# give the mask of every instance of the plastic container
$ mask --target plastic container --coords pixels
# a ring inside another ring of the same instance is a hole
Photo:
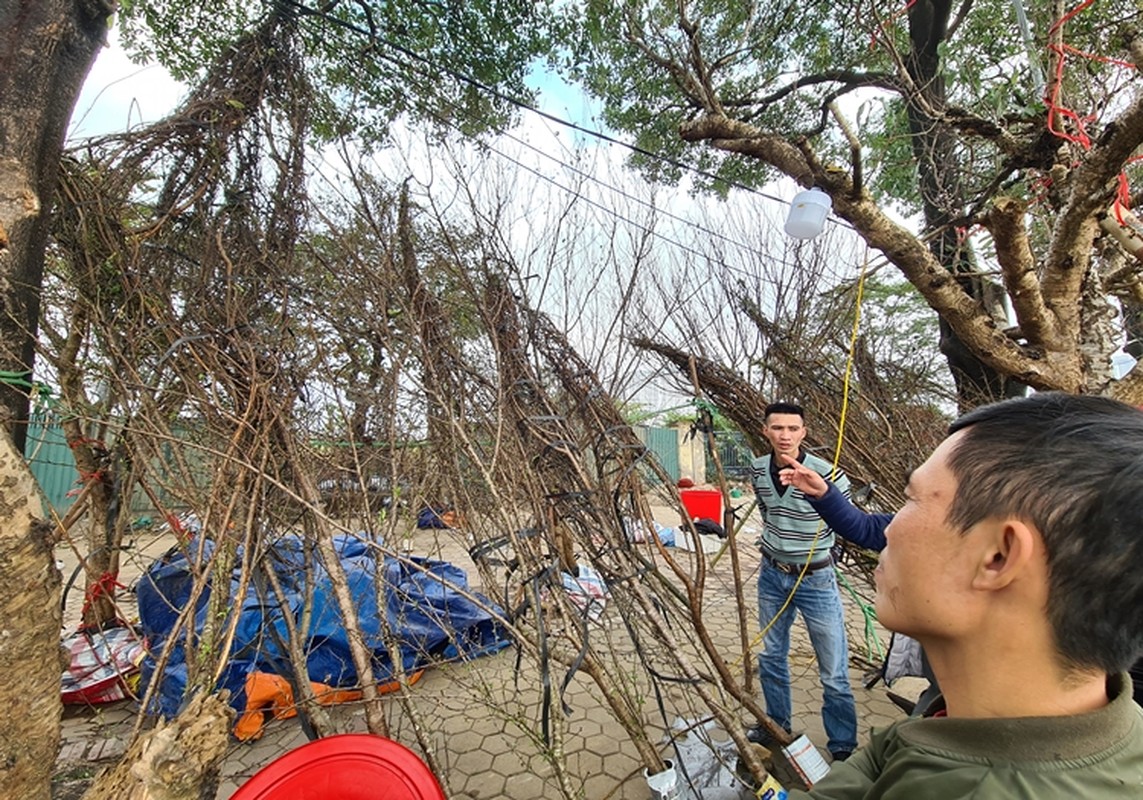
[[[677,781],[677,774],[673,762],[665,759],[666,770],[650,775],[645,768],[643,774],[649,788],[652,800],[681,800],[682,796]]]
[[[342,734],[319,739],[292,750],[266,765],[232,795],[232,800],[444,800],[445,796],[432,772],[415,753],[395,741],[368,734]]]
[[[723,520],[722,504],[723,500],[721,492],[717,490],[689,489],[680,492],[680,499],[692,521],[701,518],[707,518],[721,525]]]
[[[832,206],[832,200],[829,195],[819,189],[815,188],[798,193],[792,201],[784,227],[786,234],[795,239],[812,239],[822,232],[825,220]]]

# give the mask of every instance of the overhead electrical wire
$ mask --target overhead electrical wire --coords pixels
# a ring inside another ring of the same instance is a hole
[[[742,250],[747,251],[766,259],[790,265],[780,259],[775,259],[771,253],[763,253],[760,249],[737,240],[723,233],[708,227],[697,221],[680,216],[605,180],[572,164],[568,163],[505,130],[498,132],[503,136],[554,162],[570,172],[592,181],[624,198],[644,206],[651,210],[677,222],[690,226],[707,235],[721,240]],[[515,163],[520,164],[510,157],[504,156]]]
[[[493,152],[524,170],[575,196],[580,200],[603,211],[611,216],[688,253],[704,260],[714,260],[711,254],[702,252],[659,231],[621,213],[599,201],[586,196],[531,167],[526,165],[509,155],[490,147]],[[631,198],[664,215],[717,237],[769,260],[778,262],[790,267],[789,262],[784,262],[758,250],[730,239],[724,235],[710,230],[697,223],[667,212],[646,201],[640,201],[636,198]],[[740,272],[745,275],[745,271],[720,261],[720,265],[730,271]],[[626,196],[631,197],[615,187],[609,187]]]
[[[297,0],[281,0],[284,4],[292,7],[305,16],[318,18],[367,38],[373,43],[383,45],[425,66],[429,71],[420,70],[425,77],[436,78],[442,73],[506,103],[572,130],[677,168],[778,203],[786,207],[788,201],[747,184],[724,177],[664,154],[656,152],[595,129],[587,127],[542,110],[458,70],[438,64],[431,59],[361,26],[305,5]],[[417,68],[378,49],[374,55],[408,70]],[[835,224],[844,224],[837,220],[830,220]]]
[[[377,53],[379,57],[402,68],[415,71],[427,78],[436,78],[443,73],[543,119],[709,179],[719,181],[753,195],[787,206],[788,201],[745,184],[726,179],[686,163],[548,113],[454,69],[436,64],[433,60],[352,23],[309,8],[294,0],[284,1],[308,16],[316,17],[398,51],[425,66],[420,67],[389,55]],[[798,268],[796,263],[742,242],[708,227],[664,209],[523,140],[504,128],[494,127],[495,132],[554,162],[564,169],[588,179],[609,191],[646,207],[668,218],[692,227],[708,236],[719,239],[734,247],[772,263],[791,268]],[[487,142],[480,145],[503,159],[612,216],[689,254],[706,260],[717,261],[724,270],[750,278],[757,277],[747,270],[732,265],[710,253],[704,253],[653,228],[641,223],[529,166]],[[432,115],[437,122],[466,135],[457,123],[438,115]],[[848,225],[836,220],[829,220],[835,224]],[[457,107],[445,101],[454,111]]]
[[[746,278],[757,278],[756,274],[727,262],[716,253],[703,252],[621,212],[601,201],[593,198],[532,166],[523,163],[519,159],[489,143],[483,142],[480,147],[501,159],[608,215],[668,244],[688,254],[707,261],[715,261],[722,269]],[[652,203],[543,151],[504,131],[497,131],[507,137],[549,159],[573,173],[592,181],[602,187],[679,223],[690,226],[711,237],[719,239],[734,247],[769,263],[793,269],[798,268],[799,264],[730,237],[698,222],[668,211]],[[437,120],[459,131],[458,127],[444,120]]]

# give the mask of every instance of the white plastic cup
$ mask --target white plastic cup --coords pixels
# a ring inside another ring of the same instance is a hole
[[[681,795],[678,788],[676,771],[672,760],[665,760],[666,769],[652,775],[645,768],[643,773],[651,794],[652,800],[681,800]]]
[[[798,193],[792,201],[784,227],[785,233],[795,239],[812,239],[822,232],[825,220],[832,206],[832,200],[828,194],[816,187]]]

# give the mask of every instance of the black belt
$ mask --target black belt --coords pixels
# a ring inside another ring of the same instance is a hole
[[[825,559],[810,563],[807,568],[804,562],[796,563],[785,562],[776,559],[763,552],[763,558],[776,569],[781,572],[791,575],[800,575],[805,568],[805,574],[810,574],[822,569],[831,567],[833,563],[832,558],[827,556]]]

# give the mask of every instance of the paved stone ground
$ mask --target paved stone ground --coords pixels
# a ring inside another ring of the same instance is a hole
[[[457,800],[516,799],[559,796],[554,774],[539,741],[539,681],[526,671],[518,676],[515,651],[511,648],[491,657],[431,669],[408,694],[431,737],[451,796]],[[644,800],[650,796],[635,749],[605,707],[593,682],[577,676],[564,695],[570,709],[563,746],[572,780],[589,800]],[[96,769],[113,762],[124,752],[135,716],[133,704],[125,702],[95,710],[71,708],[65,714],[54,798],[71,798]],[[306,741],[297,719],[270,722],[262,739],[251,744],[231,743],[216,800],[227,800],[245,780],[269,761]],[[825,737],[820,716],[820,692],[812,650],[801,623],[795,625],[791,657],[795,725],[824,751]],[[729,557],[723,556],[709,574],[703,617],[727,653],[739,650]],[[663,741],[663,753],[670,755],[664,733],[677,717],[693,719],[703,711],[690,709],[691,695],[677,685],[664,691],[663,707],[671,719],[664,719],[652,691],[634,681],[635,689],[642,692],[644,719]],[[850,670],[858,707],[859,735],[863,741],[872,727],[883,727],[901,716],[880,685],[871,691],[862,688],[863,674]],[[415,542],[415,549],[466,568],[474,583],[477,577],[462,544],[443,532],[423,532]],[[750,636],[757,636],[753,585],[758,561],[751,532],[741,534],[747,603],[751,613]],[[409,716],[394,696],[384,700],[392,737],[417,749]],[[365,731],[364,710],[357,703],[330,710],[337,731]],[[851,647],[862,650],[864,621],[849,598]],[[162,542],[139,542],[140,555],[163,552]],[[920,686],[899,685],[894,689],[905,696],[915,696]],[[656,517],[665,524],[672,524],[672,511],[657,508]],[[556,685],[562,678],[562,670],[552,678]],[[606,629],[622,635],[618,626]]]

